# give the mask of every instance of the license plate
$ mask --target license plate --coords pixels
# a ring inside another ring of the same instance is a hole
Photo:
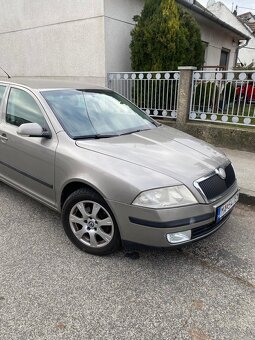
[[[225,203],[221,206],[217,208],[217,222],[219,222],[234,206],[237,202],[239,198],[239,192],[238,192]]]

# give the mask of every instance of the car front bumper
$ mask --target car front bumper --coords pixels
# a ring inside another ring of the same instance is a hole
[[[172,247],[193,242],[206,237],[218,230],[227,220],[230,216],[232,209],[217,223],[217,208],[221,206],[233,197],[238,191],[236,182],[226,193],[223,197],[211,203],[199,204],[177,208],[159,209],[150,209],[121,203],[112,201],[107,201],[111,207],[119,227],[120,234],[123,241],[131,242],[149,246],[162,247]],[[167,235],[181,232],[191,230],[191,238],[184,242],[173,244],[169,242]]]

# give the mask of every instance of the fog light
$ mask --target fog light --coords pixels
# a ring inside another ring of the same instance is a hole
[[[182,243],[190,240],[191,238],[191,230],[187,230],[187,231],[173,233],[167,234],[167,239],[169,243],[174,244]]]

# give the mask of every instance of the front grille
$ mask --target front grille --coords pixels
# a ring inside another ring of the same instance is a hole
[[[216,173],[204,180],[198,182],[198,185],[208,200],[213,200],[213,199],[218,197],[221,195],[229,188],[234,184],[235,180],[236,179],[234,170],[231,164],[229,164],[225,169],[226,175],[226,179],[223,179],[218,175]]]
[[[221,221],[217,222],[213,222],[207,225],[199,227],[192,229],[191,234],[191,239],[194,239],[205,236],[215,230],[216,231],[219,226],[220,225],[224,223],[229,217],[232,210],[231,210],[223,217]]]

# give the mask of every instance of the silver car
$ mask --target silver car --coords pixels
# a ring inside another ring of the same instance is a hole
[[[93,254],[102,255],[115,251],[123,242],[127,242],[159,247],[169,247],[189,243],[203,238],[213,233],[225,223],[238,199],[238,188],[233,168],[226,156],[209,145],[175,129],[159,124],[130,102],[118,94],[105,88],[92,87],[77,83],[69,83],[45,80],[19,79],[15,83],[0,81],[0,179],[4,182],[36,199],[51,208],[60,212],[65,232],[72,242],[82,250]]]

